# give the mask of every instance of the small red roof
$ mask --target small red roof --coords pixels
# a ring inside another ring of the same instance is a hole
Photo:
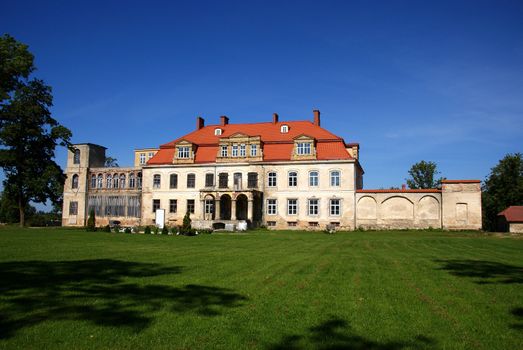
[[[437,189],[359,189],[361,190],[356,190],[357,193],[438,193],[442,192],[441,190]]]
[[[509,222],[523,222],[523,206],[510,206],[504,210],[499,213],[498,216],[505,216],[506,221]]]
[[[185,140],[196,145],[195,163],[215,163],[218,152],[220,138],[228,138],[236,134],[242,134],[251,137],[259,136],[263,144],[263,161],[282,161],[291,160],[294,143],[294,139],[299,136],[304,135],[314,138],[316,142],[316,159],[321,160],[334,160],[353,159],[346,150],[344,140],[338,136],[309,121],[284,121],[275,123],[270,122],[220,125],[209,125],[160,146],[160,150],[146,163],[149,165],[172,164],[174,155],[175,145],[180,141]],[[281,125],[288,125],[288,133],[281,133]],[[215,135],[215,129],[222,129],[221,135]]]

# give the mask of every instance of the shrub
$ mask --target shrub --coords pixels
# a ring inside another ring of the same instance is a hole
[[[184,217],[183,220],[182,229],[181,227],[181,232],[189,232],[191,229],[191,223],[190,214],[191,213],[187,212]]]
[[[171,229],[171,233],[174,235],[176,235],[180,230],[179,226],[173,226]]]
[[[146,226],[144,230],[144,234],[151,234],[151,230],[150,226]]]
[[[96,231],[95,220],[95,214],[94,209],[91,209],[89,213],[86,230],[89,232],[94,232]]]
[[[153,230],[154,232],[154,234],[159,234],[159,230],[158,226],[155,226]]]
[[[162,229],[161,234],[164,235],[168,235],[169,231],[168,227],[165,225],[164,226]]]
[[[124,232],[129,234],[133,232],[132,231],[131,228],[127,227],[128,228],[125,228]]]
[[[115,225],[113,228],[113,230],[115,233],[119,233],[120,231],[120,227],[119,225]]]
[[[103,227],[103,231],[106,232],[111,232],[111,229],[109,225],[107,225]]]
[[[198,234],[212,234],[213,230],[211,229],[205,229],[197,231],[200,233]]]

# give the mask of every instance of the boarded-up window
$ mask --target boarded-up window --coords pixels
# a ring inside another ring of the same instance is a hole
[[[456,206],[456,219],[459,223],[466,224],[468,220],[468,205],[465,203],[457,203]]]

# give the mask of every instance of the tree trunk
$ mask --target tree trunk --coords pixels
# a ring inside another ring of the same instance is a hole
[[[19,197],[19,207],[20,223],[20,227],[24,227],[25,223],[25,205],[24,205],[21,197]]]

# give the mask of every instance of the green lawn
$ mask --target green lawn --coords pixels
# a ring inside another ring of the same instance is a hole
[[[245,234],[220,234],[191,237],[133,235],[58,229],[27,229],[1,228],[0,233],[0,348],[75,349],[79,348],[172,349],[242,349],[246,348],[283,349],[523,349],[523,239],[497,237],[474,233],[417,232],[356,232],[327,235],[322,233],[261,231]]]

